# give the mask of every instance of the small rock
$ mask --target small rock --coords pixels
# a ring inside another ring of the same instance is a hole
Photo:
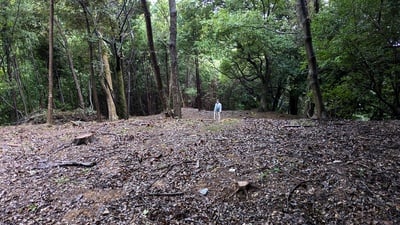
[[[102,215],[109,215],[110,213],[110,211],[106,208],[102,213]]]
[[[204,196],[205,194],[206,196],[208,192],[208,188],[204,188],[200,190],[199,189],[199,193]]]

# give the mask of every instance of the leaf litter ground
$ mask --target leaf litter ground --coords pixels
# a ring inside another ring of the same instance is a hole
[[[260,114],[252,112],[224,112],[222,121],[218,123],[212,120],[211,112],[183,109],[183,120],[166,119],[161,116],[139,117],[113,122],[69,122],[49,127],[45,125],[25,125],[2,127],[0,143],[0,224],[326,224],[381,224],[388,225],[400,223],[400,162],[399,158],[400,140],[400,121],[374,121],[366,122],[344,121],[327,121],[321,122],[296,118],[289,118],[276,114]],[[91,133],[94,137],[84,144],[78,145],[73,141],[78,135]]]

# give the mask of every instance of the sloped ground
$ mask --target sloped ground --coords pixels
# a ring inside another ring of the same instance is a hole
[[[184,109],[184,120],[165,119],[160,116],[134,118],[123,121],[98,123],[92,122],[67,123],[50,127],[43,125],[24,125],[0,128],[0,224],[324,224],[400,224],[400,162],[399,158],[400,140],[400,121],[361,122],[347,121],[333,121],[319,122],[303,119],[288,119],[275,114],[256,114],[252,112],[224,112],[222,121],[218,123],[211,120],[211,112],[201,112],[191,109]],[[75,137],[90,132],[95,136],[88,144],[78,145],[72,143]],[[248,186],[238,187],[238,181],[250,182]]]

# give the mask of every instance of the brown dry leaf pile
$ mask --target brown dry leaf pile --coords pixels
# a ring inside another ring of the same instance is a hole
[[[328,121],[320,122],[304,119],[289,119],[269,114],[267,118],[251,112],[224,112],[221,123],[213,122],[211,112],[199,112],[193,109],[184,109],[184,119],[179,120],[167,119],[158,116],[135,118],[113,122],[70,122],[50,127],[43,125],[25,125],[4,127],[0,128],[0,224],[325,224],[380,224],[389,225],[400,224],[400,162],[399,158],[400,140],[400,121],[359,122],[351,121]],[[80,135],[91,133],[94,137],[83,144],[77,145],[74,139]]]

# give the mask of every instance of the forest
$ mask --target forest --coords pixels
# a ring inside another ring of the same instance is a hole
[[[112,120],[171,111],[180,118],[180,107],[193,107],[202,110],[212,110],[216,98],[223,103],[224,109],[235,110],[255,109],[309,117],[320,117],[369,120],[400,119],[400,30],[399,2],[384,0],[314,0],[306,1],[284,0],[188,0],[170,1],[120,0],[116,1],[100,0],[71,0],[42,1],[2,0],[1,4],[0,29],[1,48],[0,55],[0,124],[17,124],[25,121],[37,114],[52,114],[53,109],[57,112],[76,111],[83,115],[94,115],[99,120],[103,119]]]
[[[288,224],[333,225],[358,224],[391,225],[400,224],[400,1],[386,0],[77,0],[0,0],[0,225],[83,224],[144,224],[208,224],[213,225]],[[216,102],[222,103],[222,112],[213,112],[214,106]]]

